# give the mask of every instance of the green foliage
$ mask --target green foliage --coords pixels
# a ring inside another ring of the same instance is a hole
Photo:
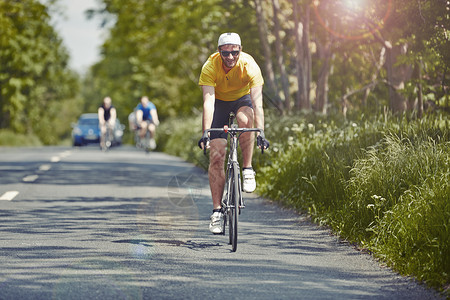
[[[402,33],[401,38],[409,39],[409,43],[412,47],[415,53],[423,54],[431,50],[437,54],[441,62],[448,67],[450,63],[450,51],[448,45],[450,38],[448,34],[450,27],[450,17],[449,13],[450,5],[449,1],[434,1],[430,0],[424,1],[412,1],[407,4],[402,0],[393,0],[393,6],[396,13],[395,17],[387,19],[386,27],[391,29],[396,27],[396,31]]]
[[[54,128],[54,121],[61,118],[58,108],[61,101],[74,96],[78,87],[78,79],[74,73],[67,68],[68,56],[66,49],[62,46],[61,41],[51,25],[47,7],[36,0],[12,1],[0,0],[0,128],[8,128],[18,133],[34,133],[46,144],[55,144],[61,136],[68,133],[70,126],[64,126],[63,132]]]
[[[201,113],[198,113],[196,118],[173,118],[165,121],[158,127],[157,138],[158,148],[167,153],[173,155],[180,157],[201,167],[204,169],[208,168],[209,161],[208,156],[204,155],[202,150],[197,146],[197,142],[201,137],[202,133],[201,131],[202,127],[201,122]]]

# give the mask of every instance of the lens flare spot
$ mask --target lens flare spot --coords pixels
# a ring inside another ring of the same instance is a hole
[[[339,38],[349,39],[354,40],[367,38],[375,34],[385,26],[387,20],[390,15],[392,7],[392,0],[388,0],[381,3],[375,0],[314,0],[313,4],[314,12],[319,23],[331,34]]]

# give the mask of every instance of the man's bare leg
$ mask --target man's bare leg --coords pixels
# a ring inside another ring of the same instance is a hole
[[[217,209],[221,208],[221,202],[223,194],[225,183],[225,172],[224,167],[226,152],[227,140],[219,138],[210,141],[210,156],[209,175],[209,179],[211,192],[213,203],[213,209]]]
[[[248,132],[250,133],[245,133],[241,135],[239,141],[242,152],[243,160],[243,168],[252,168],[252,160],[254,144],[254,133]],[[237,113],[238,126],[244,128],[253,128],[253,109],[249,107],[245,106],[240,108]]]

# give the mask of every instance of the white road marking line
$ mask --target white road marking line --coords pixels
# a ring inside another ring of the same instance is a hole
[[[50,161],[53,162],[59,162],[60,161],[60,157],[56,156],[52,156],[54,157],[51,157]]]
[[[33,182],[37,180],[39,176],[37,175],[31,175],[23,177],[23,179],[21,179],[25,182]]]
[[[71,156],[71,152],[72,151],[69,150],[65,151],[61,153],[57,156],[55,156],[51,157],[50,161],[54,163],[61,161],[61,158],[64,158],[69,156],[70,154]]]
[[[49,164],[43,164],[45,165],[41,165],[39,168],[40,171],[47,171],[51,169],[51,165]]]
[[[2,195],[0,196],[0,200],[5,201],[10,201],[14,199],[19,193],[18,191],[10,191],[6,192]]]

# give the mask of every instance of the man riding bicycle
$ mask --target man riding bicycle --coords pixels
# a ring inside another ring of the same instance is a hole
[[[150,146],[151,150],[156,148],[155,135],[156,137],[156,128],[159,124],[158,114],[157,113],[156,106],[151,102],[149,100],[147,96],[143,96],[140,101],[142,102],[137,106],[136,111],[136,122],[139,129],[139,135],[142,141],[145,137],[148,130],[150,133]]]
[[[264,129],[264,119],[262,91],[264,83],[260,68],[250,55],[242,51],[241,39],[237,33],[224,33],[218,39],[218,51],[210,56],[203,66],[199,81],[203,94],[203,131],[210,128],[220,128],[228,124],[229,113],[234,111],[239,127],[252,128],[255,124],[256,128]],[[209,179],[213,205],[213,212],[209,228],[211,232],[217,234],[222,232],[223,214],[221,208],[221,204],[225,183],[225,173],[224,166],[226,153],[227,139],[226,133],[211,133],[209,139],[202,139],[198,142],[200,149],[206,147],[210,149]],[[252,160],[254,140],[254,134],[249,132],[241,135],[239,141],[241,147],[243,159],[243,191],[252,193],[256,188],[255,173],[252,167]],[[258,147],[269,148],[269,142],[258,135]]]
[[[114,106],[112,105],[112,101],[110,97],[104,97],[102,105],[98,109],[98,115],[100,131],[101,132],[100,139],[100,145],[101,149],[106,149],[106,143],[111,143],[112,140],[106,141],[106,135],[108,130],[111,138],[112,136],[117,116],[116,110]],[[112,145],[108,145],[108,147],[110,146]]]

